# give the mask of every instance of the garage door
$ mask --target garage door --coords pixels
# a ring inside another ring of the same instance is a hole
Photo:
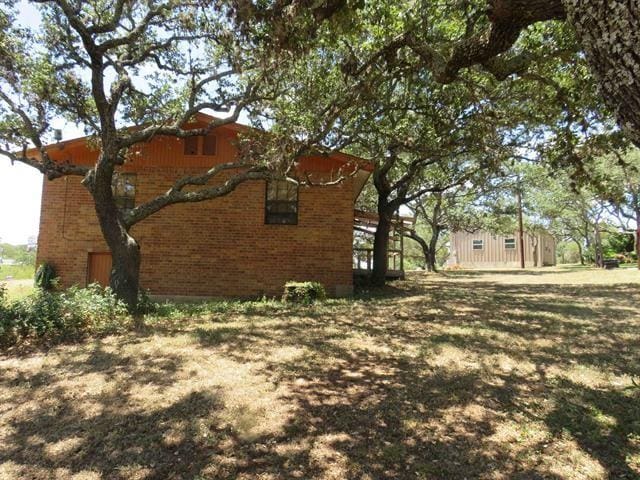
[[[111,253],[107,252],[94,252],[89,253],[88,262],[87,284],[98,283],[104,287],[108,286],[109,282],[112,263]]]

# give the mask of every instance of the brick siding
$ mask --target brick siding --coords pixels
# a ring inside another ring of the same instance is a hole
[[[132,233],[141,245],[141,286],[154,295],[173,296],[249,297],[281,294],[286,280],[318,281],[324,284],[330,294],[346,294],[352,287],[353,185],[351,179],[334,186],[301,187],[299,194],[299,216],[297,225],[265,225],[264,220],[265,181],[246,182],[229,195],[206,202],[169,206],[134,227]],[[44,180],[38,250],[38,262],[48,261],[55,266],[63,287],[86,284],[88,253],[108,251],[100,231],[91,197],[77,177],[67,177],[51,181]],[[202,168],[155,167],[146,162],[140,166],[127,168],[137,173],[136,204],[141,203],[165,191],[182,173],[201,172]]]

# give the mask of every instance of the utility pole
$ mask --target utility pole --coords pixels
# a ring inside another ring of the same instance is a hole
[[[520,182],[517,187],[516,194],[517,203],[518,219],[518,233],[520,256],[520,266],[523,270],[525,267],[525,262],[524,239],[523,217],[522,202],[522,198],[521,187]]]

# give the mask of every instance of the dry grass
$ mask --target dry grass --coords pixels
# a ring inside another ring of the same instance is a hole
[[[640,478],[640,391],[631,381],[640,374],[640,273],[630,270],[607,272],[585,269],[518,272],[458,272],[434,276],[418,275],[360,300],[329,302],[321,307],[290,310],[273,306],[248,314],[219,314],[153,323],[143,331],[35,353],[0,357],[0,478],[87,478],[371,479],[388,478],[435,479],[571,479]]]

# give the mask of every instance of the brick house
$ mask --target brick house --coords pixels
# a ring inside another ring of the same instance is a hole
[[[354,203],[369,175],[370,167],[359,158],[340,153],[327,156],[310,156],[299,159],[297,173],[317,179],[331,179],[351,168],[351,174],[341,184],[297,187],[289,182],[248,181],[229,195],[204,202],[169,206],[133,227],[132,232],[142,248],[140,285],[153,295],[177,297],[246,297],[281,294],[285,281],[320,281],[331,295],[349,295],[354,287],[352,270]],[[48,262],[54,266],[63,287],[97,282],[108,285],[111,258],[99,227],[91,196],[82,185],[80,177],[65,177],[43,183],[37,263]],[[125,208],[148,200],[165,191],[182,175],[201,172],[217,163],[233,161],[236,154],[235,139],[243,126],[232,124],[215,129],[208,136],[183,139],[175,137],[158,137],[140,146],[139,151],[120,171],[113,186],[117,200]],[[49,146],[50,156],[55,160],[91,165],[98,154],[81,138]],[[207,119],[199,116],[193,126],[201,126]]]

